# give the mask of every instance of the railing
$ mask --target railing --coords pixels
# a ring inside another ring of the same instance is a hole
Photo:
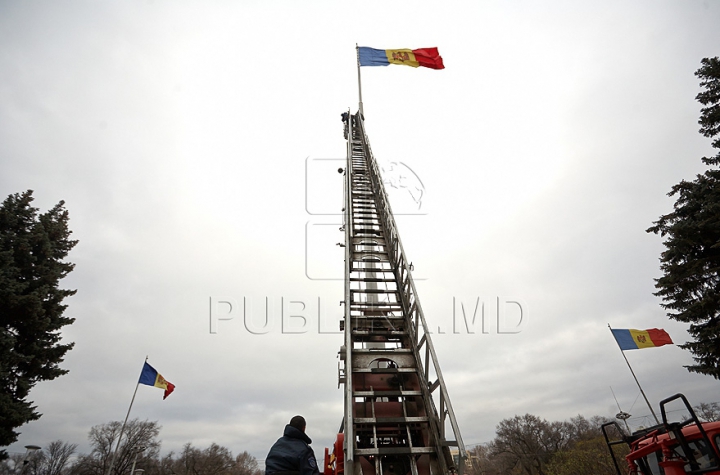
[[[352,369],[351,365],[352,357],[351,352],[353,347],[352,338],[351,311],[351,293],[350,278],[352,263],[353,210],[352,203],[352,145],[353,123],[357,119],[348,112],[347,161],[346,159],[344,194],[345,238],[345,274],[344,299],[345,345],[344,350],[345,372],[345,414],[343,423],[345,435],[343,443],[345,452],[345,469],[350,475],[354,475],[353,463],[354,459],[354,439],[355,441],[353,418]]]

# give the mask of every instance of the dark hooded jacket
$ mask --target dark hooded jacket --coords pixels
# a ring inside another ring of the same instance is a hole
[[[265,461],[266,468],[265,475],[319,475],[319,471],[313,450],[309,445],[313,442],[304,432],[290,425],[286,425],[283,436],[273,445],[268,454]]]

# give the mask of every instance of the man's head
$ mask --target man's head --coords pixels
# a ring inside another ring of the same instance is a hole
[[[306,421],[305,420],[302,416],[298,415],[296,415],[290,420],[289,425],[293,427],[294,427],[302,432],[305,432],[306,425]]]

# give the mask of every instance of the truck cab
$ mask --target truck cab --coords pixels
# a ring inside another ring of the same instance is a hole
[[[602,430],[616,468],[618,475],[674,475],[685,474],[720,475],[720,422],[700,422],[684,395],[678,394],[660,402],[663,422],[662,424],[635,432],[630,435],[625,434],[615,421],[603,425]],[[689,419],[682,422],[668,422],[665,406],[670,402],[681,398],[690,415]],[[626,445],[629,452],[625,459],[626,471],[621,471],[613,446]],[[612,425],[621,438],[610,441],[609,430]]]

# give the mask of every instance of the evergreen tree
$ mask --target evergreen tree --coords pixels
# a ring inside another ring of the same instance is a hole
[[[40,214],[38,209],[31,206],[33,199],[31,190],[20,194],[11,195],[0,205],[0,448],[16,441],[18,434],[14,429],[41,416],[27,398],[29,391],[38,381],[51,380],[68,372],[58,366],[66,353],[73,347],[72,343],[61,343],[60,329],[75,319],[62,316],[67,306],[61,303],[65,298],[74,294],[75,290],[63,290],[58,287],[59,281],[73,270],[74,264],[63,261],[77,242],[69,239],[68,214],[62,201],[46,213]],[[0,451],[0,459],[7,457],[5,451]]]
[[[668,312],[669,318],[690,324],[689,333],[694,339],[680,346],[692,353],[695,364],[686,367],[689,371],[710,375],[720,380],[720,169],[720,152],[714,156],[701,158],[710,168],[691,182],[683,180],[672,188],[669,196],[678,196],[673,212],[660,217],[648,231],[667,238],[664,243],[666,249],[660,257],[663,276],[656,280],[657,295],[663,299],[662,305]],[[702,65],[695,74],[699,77],[704,91],[697,95],[697,100],[704,106],[701,110],[700,131],[706,137],[713,138],[712,147],[720,150],[720,62],[719,58],[703,59]]]

